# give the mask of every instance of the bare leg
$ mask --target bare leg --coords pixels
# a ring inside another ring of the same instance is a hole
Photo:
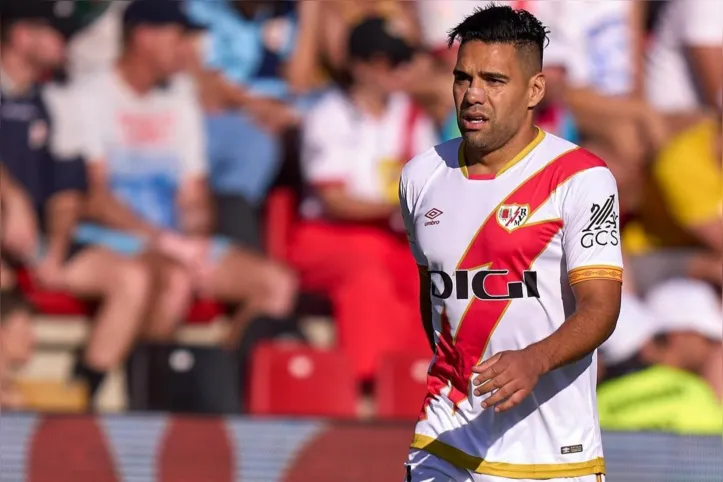
[[[91,247],[81,252],[70,261],[65,269],[65,288],[73,295],[90,298],[99,298],[101,303],[84,357],[86,365],[98,371],[105,372],[119,365],[127,355],[141,327],[143,316],[147,308],[150,280],[149,272],[141,262],[120,256],[102,248]]]
[[[232,248],[219,262],[213,274],[208,291],[213,297],[226,302],[243,304],[234,317],[228,341],[228,347],[234,347],[249,321],[258,315],[265,315],[274,318],[282,318],[290,315],[295,306],[297,294],[298,282],[294,273],[283,265],[237,248]]]
[[[144,337],[148,340],[157,342],[168,341],[173,335],[177,327],[185,315],[191,302],[193,291],[191,276],[184,267],[164,257],[157,255],[148,254],[142,258],[150,265],[153,276],[152,290],[152,302],[146,320]]]

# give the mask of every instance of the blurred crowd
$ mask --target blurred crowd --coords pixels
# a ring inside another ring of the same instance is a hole
[[[2,282],[0,393],[5,404],[13,398],[10,372],[28,358],[33,336],[26,326],[32,309],[17,287],[18,272],[27,271],[37,286],[99,303],[88,342],[71,373],[94,394],[108,371],[122,363],[139,340],[160,343],[170,340],[196,297],[212,298],[233,307],[225,348],[249,347],[243,340],[251,323],[294,327],[301,298],[312,292],[329,300],[341,350],[348,354],[359,386],[371,391],[380,355],[394,349],[428,352],[418,313],[417,271],[406,245],[396,197],[402,163],[439,142],[459,136],[451,93],[455,46],[448,46],[446,32],[486,1],[419,0],[293,1],[214,0],[52,1],[3,2],[0,35],[0,131]],[[713,0],[621,1],[496,1],[529,10],[550,28],[550,42],[544,54],[547,95],[537,114],[540,128],[588,148],[607,162],[618,182],[623,213],[608,242],[622,242],[625,258],[624,301],[618,329],[600,352],[600,403],[603,426],[624,429],[664,428],[696,432],[721,431],[723,384],[723,322],[720,293],[723,282],[723,188],[721,107],[723,94],[723,3]],[[263,208],[280,186],[293,193],[293,217]]]

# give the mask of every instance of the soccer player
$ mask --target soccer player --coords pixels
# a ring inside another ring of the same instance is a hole
[[[615,180],[603,161],[575,145],[538,129],[533,123],[533,111],[545,95],[545,79],[541,72],[543,48],[549,31],[529,12],[498,6],[478,10],[450,32],[450,43],[461,41],[454,73],[453,91],[462,138],[443,143],[414,158],[404,168],[400,183],[400,199],[412,251],[418,263],[421,283],[420,299],[424,326],[435,353],[428,374],[428,390],[412,443],[407,466],[408,482],[534,480],[601,481],[605,470],[596,406],[596,348],[613,332],[620,309],[622,269],[618,227],[618,198]]]

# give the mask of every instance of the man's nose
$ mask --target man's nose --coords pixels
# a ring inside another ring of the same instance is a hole
[[[475,104],[483,104],[486,100],[486,93],[484,89],[477,86],[471,85],[467,90],[465,94],[465,98],[468,103],[472,105]]]

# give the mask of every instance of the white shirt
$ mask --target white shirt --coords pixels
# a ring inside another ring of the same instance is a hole
[[[655,107],[666,112],[687,111],[699,109],[703,104],[696,84],[696,80],[686,58],[686,47],[704,47],[709,46],[723,48],[723,2],[716,0],[670,0],[663,10],[659,24],[649,49],[645,72],[647,100]]]
[[[434,0],[425,0],[418,3],[422,36],[426,44],[435,49],[446,44],[448,31],[458,25],[477,8],[484,8],[492,4],[506,5],[516,9],[523,8],[533,14],[550,30],[549,43],[545,48],[543,58],[545,67],[561,66],[567,70],[568,81],[575,86],[593,88],[607,95],[623,95],[632,91],[634,75],[632,58],[633,46],[630,25],[631,6],[629,1],[610,0],[500,1],[477,1],[473,2]]]
[[[564,478],[605,472],[596,405],[596,353],[542,376],[532,394],[511,411],[500,413],[480,408],[484,398],[473,395],[471,368],[501,351],[522,349],[553,334],[576,309],[571,284],[591,279],[622,280],[622,258],[619,239],[617,187],[613,177],[602,160],[571,143],[541,131],[536,140],[495,176],[468,177],[459,157],[461,139],[452,140],[431,149],[409,162],[403,170],[400,186],[400,199],[410,244],[417,262],[432,272],[432,315],[437,349],[428,373],[428,392],[411,447],[427,451],[459,467],[494,476],[530,479]]]
[[[101,15],[95,21],[72,37],[68,44],[67,53],[68,60],[67,65],[68,72],[71,78],[76,79],[97,73],[111,67],[120,54],[122,43],[122,15],[129,2],[116,1],[111,3]]]
[[[206,143],[201,110],[191,84],[182,77],[175,79],[168,87],[155,89],[142,96],[130,89],[114,68],[101,73],[76,87],[81,116],[84,153],[89,162],[101,162],[106,164],[114,193],[139,214],[148,220],[167,227],[175,227],[175,194],[181,183],[186,179],[205,175],[207,170],[205,147]]]
[[[406,95],[398,93],[391,96],[386,110],[381,117],[375,118],[362,112],[354,106],[346,95],[340,91],[331,91],[306,116],[303,126],[301,161],[304,181],[312,187],[327,184],[343,184],[350,195],[362,200],[397,202],[399,174],[404,163],[415,155],[433,146],[438,140],[431,120],[415,107]],[[321,204],[313,195],[302,204],[302,214],[310,219],[323,215]]]

